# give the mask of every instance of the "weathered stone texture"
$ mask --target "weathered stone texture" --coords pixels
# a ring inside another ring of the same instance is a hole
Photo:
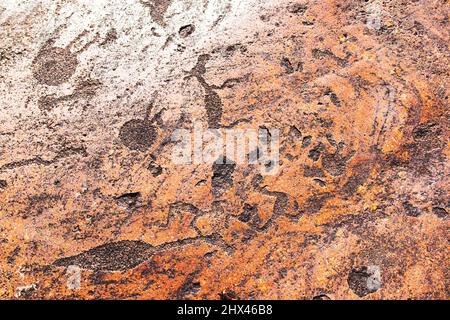
[[[163,1],[1,0],[0,5],[0,299],[100,298],[126,299],[237,299],[449,299],[448,195],[449,119],[448,97],[449,51],[449,2],[445,0],[316,0],[167,0]],[[275,128],[281,131],[281,166],[277,175],[261,176],[257,167],[236,164],[175,166],[171,160],[171,135],[176,128],[191,129],[195,121],[202,121],[205,128]]]

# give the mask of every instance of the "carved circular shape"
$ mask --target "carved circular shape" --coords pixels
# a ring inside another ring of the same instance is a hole
[[[123,144],[132,150],[145,151],[150,148],[154,141],[157,135],[155,128],[147,121],[138,119],[134,119],[127,122],[121,127],[120,131],[119,136]]]
[[[33,75],[39,83],[51,86],[56,86],[68,81],[75,72],[78,64],[77,56],[69,51],[70,50],[54,47],[53,48],[47,49],[40,52],[33,62]]]

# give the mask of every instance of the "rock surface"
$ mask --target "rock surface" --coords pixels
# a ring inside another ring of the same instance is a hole
[[[448,142],[449,2],[445,0],[390,1],[368,0],[132,0],[56,0],[2,0],[0,10],[0,298],[5,299],[150,299],[410,299],[449,299],[448,238]],[[178,128],[190,129],[198,121],[211,128],[275,128],[281,131],[280,170],[276,175],[262,176],[255,166],[202,164],[178,166],[171,161],[171,134]]]

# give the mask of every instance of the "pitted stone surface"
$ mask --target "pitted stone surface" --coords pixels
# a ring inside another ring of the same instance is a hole
[[[449,55],[448,0],[401,1],[361,0],[171,0],[163,1],[8,0],[0,2],[0,299],[185,299],[448,299],[448,154],[448,65]],[[257,167],[237,163],[176,165],[171,161],[172,135],[177,129],[191,129],[199,121],[205,128],[280,129],[280,168],[275,175],[262,175]]]

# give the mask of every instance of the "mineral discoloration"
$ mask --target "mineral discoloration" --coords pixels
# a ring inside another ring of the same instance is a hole
[[[448,299],[448,211],[448,127],[448,1],[307,0],[189,1],[110,1],[104,6],[76,0],[70,2],[45,0],[38,6],[35,1],[5,2],[0,11],[0,298],[7,299],[322,299]],[[175,165],[172,161],[172,134],[178,129],[192,130],[196,122],[209,129],[278,129],[280,133],[280,168],[274,175],[261,175],[259,168],[221,157],[215,164]]]

